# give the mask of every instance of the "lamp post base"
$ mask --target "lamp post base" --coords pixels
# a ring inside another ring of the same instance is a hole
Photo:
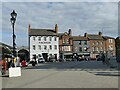
[[[21,67],[16,67],[12,68],[9,68],[9,77],[16,77],[21,76]]]

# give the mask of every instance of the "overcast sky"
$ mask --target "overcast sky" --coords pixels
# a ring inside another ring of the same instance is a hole
[[[117,37],[118,35],[118,3],[116,2],[15,2],[2,2],[2,16],[0,14],[0,18],[1,16],[0,23],[2,20],[2,42],[12,46],[12,29],[10,21],[10,14],[14,9],[17,13],[17,19],[15,25],[15,31],[16,37],[17,35],[16,42],[17,46],[27,46],[28,44],[28,24],[32,25],[31,26],[31,28],[39,28],[39,29],[43,28],[47,29],[46,28],[54,29],[55,24],[59,24],[58,25],[59,32],[63,32],[68,31],[69,28],[71,28],[73,36],[74,35],[82,35],[87,32],[88,33],[98,34],[99,31],[103,32],[103,35],[105,35],[113,37]],[[6,1],[8,0],[4,0]]]

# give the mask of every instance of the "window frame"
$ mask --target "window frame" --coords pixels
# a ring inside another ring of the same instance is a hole
[[[49,49],[52,50],[52,45],[49,45]]]
[[[35,45],[32,46],[34,51],[35,49],[36,51],[36,46]]]
[[[47,50],[47,45],[44,45],[44,50]]]
[[[47,41],[47,37],[45,35],[44,40],[45,41]]]
[[[41,50],[41,45],[38,45],[39,50]]]
[[[57,37],[54,37],[54,41],[57,41]]]
[[[33,41],[37,40],[36,39],[35,35],[34,37],[33,35]]]
[[[38,40],[39,41],[41,41],[41,37],[39,35]]]
[[[57,45],[54,45],[54,49],[57,50]]]

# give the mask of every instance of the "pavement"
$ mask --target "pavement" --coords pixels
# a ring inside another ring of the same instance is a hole
[[[85,61],[79,62],[75,61],[72,61],[68,62],[62,62],[46,63],[40,64],[34,67],[30,66],[26,67],[27,68],[22,68],[22,76],[20,77],[16,77],[10,78],[5,76],[3,77],[2,78],[3,83],[2,84],[2,88],[118,88],[118,79],[120,75],[118,72],[117,67],[111,68],[110,66],[102,64],[102,62],[100,61]],[[111,60],[112,66],[116,66],[117,64],[116,62]]]

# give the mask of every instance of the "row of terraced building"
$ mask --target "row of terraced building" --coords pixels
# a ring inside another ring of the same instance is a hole
[[[47,58],[50,54],[51,56],[54,52],[54,56],[55,55],[57,59],[71,60],[75,57],[88,59],[92,59],[95,60],[97,55],[99,55],[101,53],[105,53],[108,58],[112,57],[116,55],[115,43],[115,39],[112,37],[108,36],[104,36],[103,37],[102,32],[98,32],[98,34],[94,34],[84,33],[84,36],[74,36],[72,35],[72,31],[70,28],[67,32],[59,33],[58,30],[58,25],[56,24],[54,29],[31,29],[30,24],[28,28],[29,32],[29,42],[30,54],[30,58],[33,58],[33,56],[38,56],[43,54],[42,52],[44,52],[44,55]],[[50,40],[53,38],[55,38],[55,41]],[[35,42],[35,38],[38,38],[37,42],[36,40]],[[43,39],[41,41],[41,38],[45,38]],[[80,34],[80,31],[77,33]],[[54,45],[54,46],[51,45],[55,44]],[[50,39],[47,39],[48,38]]]

